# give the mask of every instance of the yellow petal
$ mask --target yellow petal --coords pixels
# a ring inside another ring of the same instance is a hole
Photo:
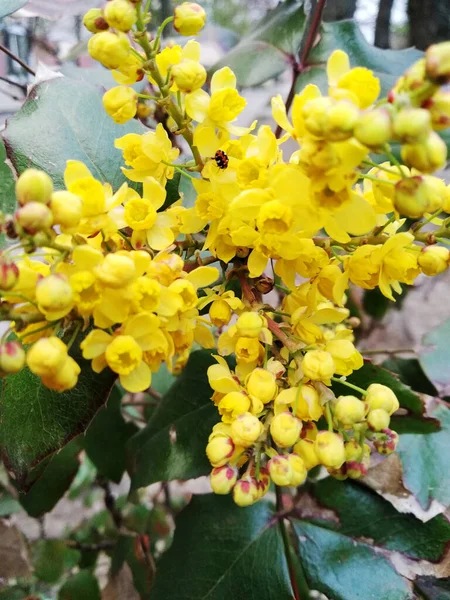
[[[219,277],[219,272],[216,267],[206,266],[200,266],[192,271],[188,274],[186,279],[192,283],[196,289],[203,288],[215,282]]]
[[[79,270],[91,270],[103,260],[103,253],[87,244],[83,244],[75,247],[73,251],[72,257],[78,271]]]
[[[215,153],[220,147],[220,142],[218,137],[213,127],[205,126],[197,127],[194,133],[194,144],[198,149],[201,155],[205,157],[213,157]]]
[[[202,324],[198,323],[194,330],[194,341],[207,350],[215,347],[215,339],[210,329],[206,326]]]
[[[174,239],[174,233],[170,228],[166,227],[162,227],[155,224],[151,229],[147,231],[147,241],[150,247],[155,250],[164,250],[173,243]]]
[[[148,365],[142,361],[131,373],[124,375],[120,375],[120,382],[123,387],[129,392],[134,393],[144,391],[150,387],[151,381],[151,371]]]
[[[80,346],[82,350],[83,356],[86,359],[92,359],[104,354],[106,349],[112,338],[112,336],[106,332],[98,329],[94,329],[94,330],[90,332],[82,342]]]
[[[340,210],[336,211],[334,216],[336,221],[340,227],[351,234],[356,236],[363,235],[368,232],[376,226],[376,214],[372,206],[359,194],[353,193],[351,197],[351,201],[343,206]]]
[[[327,64],[327,72],[328,82],[329,86],[336,86],[340,78],[347,73],[350,69],[350,64],[348,55],[344,51],[340,50],[335,50],[328,59]]]
[[[156,211],[164,204],[166,197],[166,190],[155,178],[151,177],[147,177],[143,183],[143,197],[151,201],[151,202]]]
[[[66,168],[64,174],[64,181],[66,188],[69,188],[72,183],[78,179],[91,178],[92,175],[88,168],[82,163],[80,161],[68,160],[66,163]]]
[[[197,41],[193,40],[189,40],[184,47],[182,51],[182,57],[198,62],[200,61],[201,46]]]
[[[272,115],[275,121],[280,128],[288,132],[292,131],[292,126],[287,118],[286,109],[284,102],[280,94],[272,98],[271,103],[272,111]]]
[[[248,262],[249,273],[250,277],[259,277],[264,271],[267,265],[268,259],[263,254],[259,252],[255,249],[253,249],[249,257]]]
[[[210,102],[210,98],[208,94],[203,90],[200,89],[186,95],[185,100],[185,110],[189,117],[196,121],[200,123],[204,121],[207,115],[208,107]]]
[[[232,70],[228,67],[223,67],[223,68],[215,72],[212,77],[211,82],[211,93],[213,94],[218,91],[225,88],[236,88],[236,77]]]
[[[129,318],[123,328],[124,334],[132,336],[140,346],[143,351],[145,351],[152,347],[151,338],[158,329],[159,325],[159,318],[155,315],[151,313],[140,313]]]

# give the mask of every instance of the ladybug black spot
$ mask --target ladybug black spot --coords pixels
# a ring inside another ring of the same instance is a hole
[[[224,151],[220,150],[216,150],[218,151],[215,153],[214,159],[219,169],[225,169],[228,167],[229,159],[227,155]]]

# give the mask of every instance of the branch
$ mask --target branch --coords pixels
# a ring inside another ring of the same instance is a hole
[[[115,499],[110,490],[109,482],[99,479],[98,484],[104,491],[104,502],[106,508],[110,514],[117,529],[120,529],[122,524],[123,519],[120,510],[118,510],[115,503]]]
[[[17,56],[13,53],[5,46],[2,44],[0,44],[0,50],[4,52],[6,54],[13,60],[19,64],[27,71],[32,75],[34,76],[36,75],[35,71],[24,62]]]
[[[286,113],[288,114],[295,95],[295,85],[298,75],[305,71],[307,67],[307,60],[309,53],[313,47],[322,18],[324,8],[327,0],[313,0],[310,12],[305,27],[305,31],[301,41],[298,54],[299,55],[298,62],[293,60],[292,81],[291,86],[285,103],[286,109]],[[277,126],[275,133],[276,138],[279,138],[282,130],[280,126]]]
[[[0,76],[0,80],[5,82],[20,89],[26,94],[27,91],[26,86],[26,85],[16,82],[7,78],[3,76]]]

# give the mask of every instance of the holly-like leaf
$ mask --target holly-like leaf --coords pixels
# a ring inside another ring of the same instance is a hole
[[[235,73],[239,85],[248,87],[259,85],[272,78],[276,77],[285,71],[292,63],[293,57],[297,55],[305,24],[305,15],[302,1],[296,0],[287,0],[268,13],[253,29],[251,33],[240,41],[228,54],[212,67],[211,73],[225,66],[229,66]]]
[[[381,320],[389,309],[395,309],[400,310],[407,294],[411,287],[404,284],[400,284],[402,288],[401,294],[396,294],[394,291],[394,295],[396,302],[394,303],[384,296],[379,288],[377,287],[373,289],[365,290],[363,294],[363,307],[365,312],[371,317],[377,320]],[[381,155],[377,155],[381,158],[378,162],[385,160]]]
[[[423,340],[424,345],[431,347],[425,349],[420,355],[420,363],[423,369],[432,382],[440,386],[447,386],[450,382],[450,346],[448,342],[450,334],[450,319],[449,319],[428,333]]]
[[[406,580],[401,577],[387,558],[367,542],[360,541],[319,525],[294,519],[294,529],[298,537],[299,554],[308,585],[312,588],[318,590],[334,600],[367,600],[371,598],[379,600],[411,600],[411,591]]]
[[[382,364],[383,367],[395,373],[400,377],[401,381],[411,387],[414,391],[432,396],[437,396],[438,392],[425,373],[420,363],[416,358],[410,359],[404,359],[396,357],[384,361]]]
[[[136,425],[125,421],[121,413],[122,393],[116,385],[112,390],[106,405],[97,413],[85,434],[84,447],[88,456],[94,464],[100,474],[113,481],[119,483],[126,468],[126,455],[125,450],[128,439],[138,431]]]
[[[78,436],[63,448],[60,452],[53,455],[43,471],[38,473],[36,479],[26,494],[19,495],[20,503],[30,516],[36,518],[52,510],[55,505],[69,488],[79,468],[79,461],[78,456],[82,448],[80,437]],[[40,472],[40,465],[36,468]],[[32,472],[29,479],[33,478]]]
[[[108,116],[103,107],[101,90],[97,86],[81,81],[76,81],[67,77],[59,77],[34,86],[19,112],[8,120],[3,136],[8,156],[18,174],[30,166],[44,170],[52,177],[55,187],[59,189],[64,187],[63,176],[67,160],[79,160],[86,164],[96,178],[103,182],[109,182],[115,191],[126,179],[120,169],[123,164],[121,152],[114,148],[114,140],[128,133],[144,133],[144,127],[137,121],[131,121],[124,125],[118,125]]]
[[[409,66],[422,57],[423,53],[415,49],[395,50],[386,50],[374,47],[366,41],[356,22],[351,20],[323,23],[320,30],[320,41],[310,52],[306,63],[314,72],[310,73],[308,69],[299,76],[296,86],[298,90],[302,89],[306,84],[311,82],[316,84],[326,93],[326,62],[331,53],[337,49],[342,49],[349,55],[351,66],[363,66],[373,71],[380,80],[383,95],[387,93],[394,84],[396,80]],[[309,75],[313,75],[313,81]]]
[[[40,378],[36,376],[27,368],[16,374],[3,378],[0,399],[0,444],[2,456],[6,466],[14,475],[19,488],[27,488],[29,471],[44,459],[62,447],[78,434],[84,431],[98,410],[106,401],[116,377],[108,368],[100,374],[94,373],[89,361],[82,359],[77,342],[75,342],[72,355],[80,365],[81,371],[77,385],[74,389],[61,393],[50,390],[41,383]]]
[[[15,183],[12,171],[6,162],[6,151],[3,143],[0,139],[0,209],[4,214],[13,213],[16,205],[15,192]],[[7,240],[4,234],[0,232],[0,250],[4,248],[7,244]]]
[[[445,507],[450,506],[450,479],[445,475],[448,471],[448,457],[450,453],[450,410],[442,403],[438,403],[430,413],[431,416],[439,420],[441,425],[440,431],[427,434],[401,433],[397,450],[402,462],[403,474],[403,481],[406,488],[413,494],[424,509],[428,509],[433,499],[437,500]]]
[[[82,598],[84,600],[101,600],[101,595],[99,585],[97,579],[89,570],[83,569],[76,574],[70,577],[64,584],[59,591],[58,596],[58,600],[78,600]]]
[[[62,576],[65,570],[71,569],[77,565],[80,558],[80,551],[69,548],[63,540],[40,540],[35,543],[32,549],[34,572],[37,578],[44,582],[52,584],[57,583]]]
[[[17,11],[25,5],[29,0],[1,0],[0,5],[0,19],[1,19]]]
[[[209,351],[195,351],[190,357],[186,367],[160,403],[146,427],[130,439],[128,449],[130,457],[133,488],[143,487],[154,482],[176,479],[187,479],[207,474],[211,468],[206,457],[205,450],[209,434],[213,426],[219,419],[217,409],[210,399],[212,392],[208,382],[206,371],[209,366],[216,362]]]
[[[173,544],[163,556],[157,571],[155,583],[151,594],[152,600],[211,600],[251,598],[269,600],[292,600],[293,596],[284,555],[282,539],[276,524],[269,525],[272,513],[266,502],[262,501],[248,508],[241,508],[235,505],[230,497],[221,497],[213,495],[196,496],[176,519],[176,528]]]
[[[388,502],[376,493],[365,486],[348,480],[344,482],[329,477],[320,481],[312,487],[311,493],[321,506],[334,511],[339,520],[321,521],[319,524],[351,538],[362,538],[373,541],[376,546],[392,551],[396,551],[410,558],[439,562],[445,553],[450,534],[450,523],[443,515],[439,515],[424,524],[412,515],[400,513]]]

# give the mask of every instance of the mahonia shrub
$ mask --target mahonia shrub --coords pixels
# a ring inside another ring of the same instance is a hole
[[[0,256],[1,320],[10,323],[0,346],[0,369],[7,385],[8,376],[27,368],[49,389],[59,393],[76,389],[82,366],[71,350],[75,342],[95,376],[109,369],[128,393],[146,392],[162,366],[175,375],[182,371],[194,348],[212,349],[214,361],[206,370],[217,418],[204,449],[211,466],[210,483],[215,494],[230,495],[240,508],[255,504],[275,486],[298,488],[318,466],[337,481],[365,477],[374,456],[394,453],[400,438],[390,423],[400,404],[394,388],[381,382],[353,383],[351,376],[365,364],[355,344],[354,330],[361,324],[347,305],[351,289],[375,290],[391,301],[420,275],[435,276],[447,270],[450,260],[450,187],[434,173],[446,165],[447,147],[438,132],[450,124],[450,93],[444,86],[450,82],[450,42],[434,45],[398,79],[387,95],[382,97],[379,78],[367,67],[351,63],[344,50],[332,50],[326,63],[327,95],[312,83],[295,93],[286,106],[280,94],[271,99],[274,126],[236,123],[246,106],[232,70],[225,66],[209,75],[200,62],[200,45],[194,38],[205,25],[205,11],[200,5],[184,1],[151,37],[146,28],[152,16],[141,1],[111,0],[102,8],[89,9],[82,22],[92,34],[87,45],[91,57],[110,70],[117,84],[103,94],[104,111],[118,124],[164,112],[166,118],[152,130],[117,137],[113,151],[122,153],[125,182],[117,189],[97,179],[85,163],[68,159],[64,175],[64,189],[56,189],[48,173],[30,167],[16,179],[17,211],[3,215],[3,230],[13,243]],[[169,186],[181,177],[195,200],[185,205],[183,196],[169,199]],[[191,38],[184,44],[163,44],[162,33],[170,21],[178,34]],[[133,85],[145,81],[142,94]]]

